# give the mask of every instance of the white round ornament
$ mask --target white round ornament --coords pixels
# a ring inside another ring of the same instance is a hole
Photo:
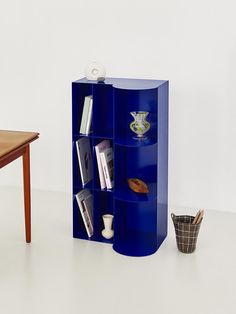
[[[96,62],[91,62],[93,63],[88,64],[85,69],[85,75],[88,80],[97,80],[99,78],[105,78],[106,74],[106,71],[104,66],[100,63]]]

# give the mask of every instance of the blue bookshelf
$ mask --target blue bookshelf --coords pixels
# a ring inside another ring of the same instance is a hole
[[[73,172],[73,236],[76,238],[113,244],[113,249],[118,253],[130,256],[144,256],[152,254],[157,251],[167,234],[168,186],[168,81],[160,80],[150,80],[107,78],[103,84],[83,78],[72,83],[72,140]],[[83,187],[80,176],[75,141],[84,136],[79,133],[85,95],[93,95],[92,133],[87,136],[90,140],[93,158],[93,180]],[[104,139],[110,139],[114,152],[114,188],[101,190],[100,185],[95,151],[94,147]],[[88,238],[78,206],[76,202],[75,195],[83,188],[89,189],[93,196],[93,205],[94,236]],[[133,120],[130,111],[149,111],[147,119],[150,124],[150,129],[146,134],[147,139],[143,140],[133,139],[134,135],[129,126]],[[111,240],[107,240],[100,235],[103,228],[102,214],[114,214],[113,226],[114,236]],[[149,194],[139,194],[134,192],[128,187],[127,178],[139,178],[146,182],[149,188]]]

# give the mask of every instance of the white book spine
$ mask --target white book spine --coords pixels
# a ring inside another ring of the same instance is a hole
[[[84,103],[82,115],[80,127],[80,132],[81,134],[85,134],[87,135],[86,131],[87,127],[88,118],[91,105],[92,97],[93,96],[86,96],[84,100]]]
[[[88,114],[86,126],[86,134],[88,135],[91,131],[91,127],[92,115],[93,99],[91,97],[90,102],[90,104]]]
[[[100,153],[101,162],[102,166],[105,179],[106,185],[108,189],[112,189],[112,184],[110,179],[109,172],[106,160],[105,153],[103,152]]]
[[[76,195],[76,198],[80,211],[85,227],[88,237],[90,237],[94,234],[91,231],[92,222],[91,221],[89,214],[86,209],[86,208],[82,202],[80,200],[78,195]]]
[[[79,143],[80,142],[76,141],[76,146],[78,159],[80,171],[82,184],[85,185],[85,179],[83,175],[82,163],[81,160],[80,150]]]
[[[106,184],[103,171],[100,155],[99,150],[99,148],[95,146],[96,157],[97,159],[98,169],[100,182],[101,188],[102,189],[106,188]]]

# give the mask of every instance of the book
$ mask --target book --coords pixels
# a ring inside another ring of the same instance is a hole
[[[84,100],[83,112],[82,115],[80,127],[80,133],[83,134],[88,135],[90,132],[92,116],[92,109],[93,99],[91,95],[87,96],[86,96]]]
[[[76,141],[76,146],[78,159],[80,172],[82,184],[84,185],[88,183],[88,182],[92,180],[92,158],[91,151],[90,142],[89,138],[83,137]]]
[[[113,185],[113,150],[111,146],[110,148],[108,148],[102,152],[100,154],[101,162],[103,170],[105,180],[107,188],[110,189],[112,189]]]
[[[90,132],[91,134],[91,129],[92,113],[93,104],[93,100],[91,97],[90,101],[90,105],[89,108],[88,115],[86,123],[86,130],[85,134],[87,134],[87,136]]]
[[[106,188],[106,184],[105,179],[101,162],[100,153],[110,147],[110,141],[108,140],[103,140],[103,141],[96,145],[95,148],[96,155],[98,167],[99,176],[101,189],[102,189]]]
[[[92,195],[89,190],[85,189],[83,190],[82,190],[76,195],[76,199],[78,204],[83,221],[88,237],[90,237],[92,236],[94,231],[93,228],[92,212],[93,206],[93,199]]]

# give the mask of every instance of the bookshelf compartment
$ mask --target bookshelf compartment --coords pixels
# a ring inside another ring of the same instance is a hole
[[[108,137],[112,138],[113,136],[113,89],[111,85],[106,85],[102,83],[98,84],[95,84],[93,88],[93,116],[92,114],[93,120],[93,133],[95,136],[102,137]]]
[[[114,242],[113,241],[113,239],[108,240],[103,237],[102,237],[101,233],[104,228],[104,226],[102,216],[106,214],[110,214],[113,215],[113,196],[111,193],[107,193],[104,191],[94,191],[94,239],[98,241],[110,243]]]
[[[92,237],[88,237],[84,224],[80,211],[76,198],[76,194],[80,192],[82,189],[83,188],[78,188],[74,190],[73,199],[73,237],[78,238],[89,240],[93,240],[94,236],[94,234]],[[92,194],[92,190],[91,189],[87,189],[91,192]],[[92,212],[92,218],[94,215],[92,210]]]
[[[114,91],[115,118],[115,142],[123,145],[132,146],[148,145],[157,142],[157,90],[155,89],[132,90],[115,88]],[[145,111],[150,113],[147,117],[147,120],[150,124],[150,129],[146,134],[147,140],[142,141],[133,139],[136,135],[130,128],[130,124],[134,119],[130,113],[134,111]]]
[[[82,189],[83,187],[91,189],[93,186],[93,179],[83,186],[81,176],[79,165],[77,150],[76,145],[76,141],[84,137],[82,136],[77,136],[77,135],[73,137],[72,149],[73,161],[73,187],[77,188],[78,187]],[[92,139],[88,137],[90,142],[90,146],[92,157],[93,159],[93,152]],[[94,172],[92,175],[92,178],[94,178]],[[92,162],[92,166],[93,168],[93,164]]]
[[[116,188],[115,193],[115,197],[122,200],[139,202],[140,201],[148,201],[157,199],[157,154],[155,153],[157,149],[157,145],[146,146],[142,147],[131,147],[119,146],[115,145],[115,163],[114,167],[115,171],[115,184]],[[136,178],[140,179],[146,183],[149,189],[149,193],[145,194],[137,193],[131,190],[128,185],[127,180],[129,178]]]
[[[98,167],[97,159],[96,155],[95,146],[105,140],[109,140],[112,148],[114,149],[113,144],[113,140],[108,138],[94,138],[93,141],[93,160],[94,178],[94,189],[103,191],[112,192],[113,192],[113,189],[106,189],[108,188],[101,189],[99,174]]]
[[[85,96],[88,96],[94,94],[92,93],[93,89],[93,85],[91,84],[80,84],[72,83],[72,128],[73,134],[79,134],[80,132],[80,127],[82,116],[84,104],[84,100]]]

